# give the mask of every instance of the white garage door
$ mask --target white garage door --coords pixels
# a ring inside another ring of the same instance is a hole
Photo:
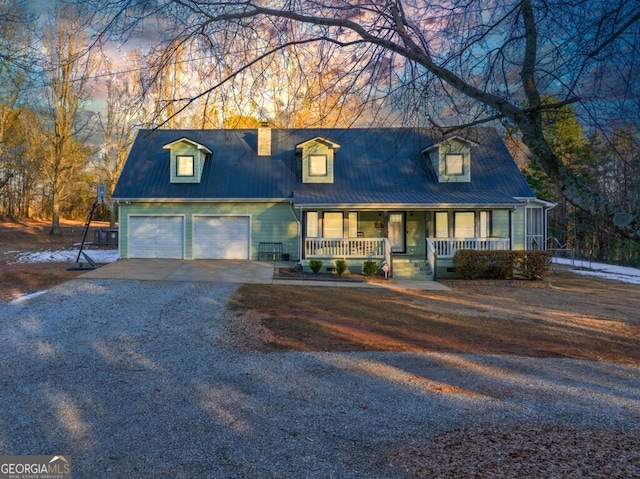
[[[249,217],[241,216],[196,216],[193,220],[193,259],[249,259]]]
[[[184,255],[184,218],[181,216],[131,216],[129,223],[130,232],[129,235],[129,258],[152,258],[175,259],[183,259]]]

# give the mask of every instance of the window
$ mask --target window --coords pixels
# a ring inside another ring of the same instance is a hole
[[[445,238],[449,237],[448,218],[448,212],[435,212],[435,238]]]
[[[491,236],[491,211],[480,211],[479,216],[479,238],[485,238]]]
[[[343,238],[344,225],[343,224],[343,216],[342,212],[325,212],[323,218],[323,238]]]
[[[194,176],[194,156],[188,155],[177,155],[176,158],[176,176],[183,177]]]
[[[454,227],[455,231],[454,236],[457,238],[475,238],[475,214],[472,212],[455,212],[454,217]]]
[[[319,216],[317,211],[310,211],[306,213],[306,236],[312,238],[319,237]]]
[[[309,156],[309,176],[327,176],[327,155],[322,155],[313,154]]]
[[[446,154],[445,159],[445,175],[463,175],[463,154]]]
[[[351,238],[356,238],[358,235],[358,213],[356,212],[349,212],[348,215],[348,237]]]

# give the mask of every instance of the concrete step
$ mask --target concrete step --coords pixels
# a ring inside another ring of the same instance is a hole
[[[427,261],[423,259],[407,258],[401,258],[393,257],[393,277],[397,279],[423,280],[432,280],[432,271]]]

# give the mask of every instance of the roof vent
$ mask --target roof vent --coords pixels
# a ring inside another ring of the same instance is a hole
[[[271,156],[271,128],[267,127],[259,127],[258,130],[258,156]]]

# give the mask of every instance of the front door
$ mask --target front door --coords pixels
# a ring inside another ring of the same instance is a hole
[[[406,251],[405,228],[405,212],[390,212],[388,222],[388,237],[392,252],[397,253],[403,253]]]

